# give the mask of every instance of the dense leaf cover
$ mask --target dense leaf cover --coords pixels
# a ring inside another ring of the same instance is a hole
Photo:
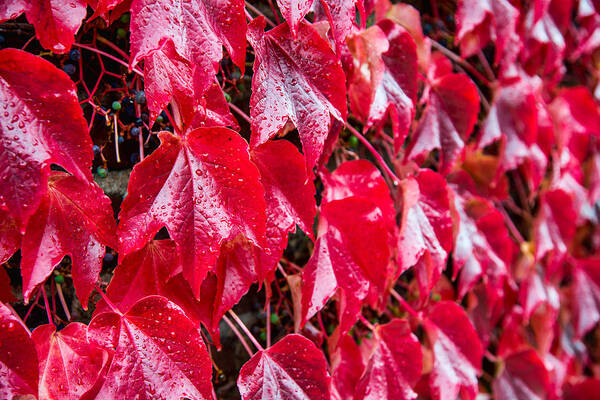
[[[0,399],[230,399],[217,387],[223,374],[217,362],[223,335],[234,335],[249,354],[231,381],[241,399],[322,400],[495,398],[501,400],[596,398],[600,385],[600,3],[590,0],[443,0],[394,4],[387,0],[6,0],[0,2],[0,32],[30,33],[29,41],[14,46],[0,35],[0,137],[0,365]],[[117,200],[99,183],[110,165],[113,171],[133,165],[125,194]],[[241,300],[259,294],[265,308],[248,328],[233,310]],[[28,319],[37,308],[45,309],[48,323]],[[101,35],[113,32],[116,44]]]

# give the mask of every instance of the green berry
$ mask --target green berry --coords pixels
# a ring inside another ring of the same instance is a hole
[[[271,313],[270,318],[271,323],[276,324],[278,324],[280,321],[279,316],[276,314],[272,314]]]
[[[263,330],[262,332],[260,332],[259,336],[261,340],[265,341],[266,339],[266,334]]]
[[[434,293],[432,296],[432,300],[437,302],[441,300],[441,296],[437,293]]]
[[[349,138],[349,143],[350,147],[356,149],[358,147],[359,141],[357,137],[353,135]]]
[[[156,122],[161,123],[165,120],[164,119],[160,114],[156,119]]]
[[[120,18],[120,22],[125,24],[129,22],[130,20],[130,14],[128,13],[123,13]]]
[[[121,103],[118,101],[114,101],[111,106],[113,110],[118,111],[121,109]]]
[[[61,275],[56,275],[54,278],[56,283],[59,284],[65,283],[64,282],[64,277]]]
[[[106,178],[108,173],[108,172],[105,168],[101,167],[100,166],[97,170],[97,175],[101,178]]]
[[[127,31],[123,28],[118,28],[116,32],[116,35],[118,39],[124,39],[126,37],[127,33]]]
[[[225,91],[224,95],[227,102],[231,102],[231,96],[227,93]]]

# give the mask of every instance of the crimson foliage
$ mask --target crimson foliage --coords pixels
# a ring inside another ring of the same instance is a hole
[[[287,0],[247,2],[240,0],[4,0],[0,6],[1,28],[34,29],[38,55],[11,47],[0,51],[0,261],[11,268],[0,270],[0,398],[32,397],[42,399],[213,399],[223,321],[238,337],[251,356],[238,372],[237,385],[242,399],[473,399],[479,395],[500,399],[591,398],[600,391],[600,202],[600,40],[600,4],[590,0],[484,0],[432,1],[418,9],[386,0]],[[109,199],[95,181],[90,167],[109,154],[120,164],[119,145],[126,138],[140,143],[124,201],[116,204],[118,225]],[[264,348],[232,310],[243,296],[265,288]],[[81,307],[94,310],[85,325],[69,314],[61,286],[71,284]],[[14,309],[41,298],[50,323],[33,325]],[[99,119],[110,128],[109,147],[96,148],[90,134]],[[92,91],[85,76],[92,53],[102,70]],[[116,24],[130,24],[130,38],[122,27],[117,30],[118,46],[97,33]],[[103,259],[118,253],[118,267],[101,275]],[[104,75],[119,80],[123,87],[98,88]],[[305,259],[289,255],[294,246],[311,252]],[[101,93],[121,93],[119,100],[107,105]],[[62,304],[66,321],[56,313],[55,290]],[[118,75],[104,67],[107,60],[122,68]]]

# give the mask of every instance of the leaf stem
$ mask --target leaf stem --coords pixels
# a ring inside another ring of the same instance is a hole
[[[239,115],[246,121],[250,124],[251,124],[251,120],[249,116],[242,110],[238,107],[232,103],[228,103],[229,107],[233,110]]]
[[[251,358],[254,354],[244,337],[237,328],[225,314],[222,318],[238,338],[248,353]]]
[[[419,320],[421,319],[421,315],[420,312],[415,311],[406,301],[402,296],[393,289],[392,289],[390,293],[401,305],[408,313],[414,317]]]
[[[28,311],[23,319],[24,323],[26,321],[36,305],[38,305],[39,298],[41,293],[41,290],[38,290],[34,301],[30,307]]]
[[[434,48],[442,53],[453,61],[460,65],[485,85],[489,87],[492,86],[491,82],[486,78],[470,64],[465,60],[461,57],[431,38],[429,38]]]
[[[271,347],[271,324],[270,320],[271,316],[271,310],[270,303],[271,302],[267,303],[266,324],[266,344],[267,348]]]
[[[122,314],[118,308],[108,298],[100,287],[96,284],[95,290],[99,293],[101,297],[106,303],[112,311],[120,315],[122,315]]]
[[[45,306],[47,316],[49,324],[53,324],[53,319],[50,312],[50,308],[46,294],[46,292],[44,287],[42,284],[41,289],[41,290]]]
[[[241,320],[233,310],[229,310],[228,312],[234,320],[240,327],[259,351],[263,351],[264,349],[251,333]]]
[[[258,9],[251,4],[247,1],[245,1],[245,6],[256,14],[263,17],[267,23],[269,25],[273,28],[277,26],[276,25]]]
[[[65,300],[63,295],[62,288],[60,283],[56,283],[56,285],[58,296],[64,312],[67,318],[67,322],[71,320],[71,316]]]
[[[372,331],[374,332],[376,328],[373,324],[366,319],[362,314],[359,314],[359,317],[360,321]]]
[[[384,171],[392,181],[393,185],[396,186],[399,184],[400,180],[396,175],[389,167],[383,158],[376,150],[366,138],[347,122],[345,122],[346,128],[360,140],[363,144],[372,154],[378,162]]]
[[[74,46],[79,47],[106,57],[128,68],[129,70],[129,64],[119,59],[118,58],[96,48],[78,43],[73,43]],[[136,67],[132,67],[130,70],[139,75],[143,77],[143,72],[142,72],[138,69]]]
[[[128,62],[130,58],[130,56],[128,55],[122,50],[117,46],[108,40],[103,37],[99,35],[96,35],[96,39],[100,42],[111,48],[111,49],[115,51],[120,55]]]
[[[113,113],[114,131],[115,151],[116,155],[116,159],[117,163],[121,162],[120,158],[119,145],[118,141],[119,137],[118,132],[118,126],[116,112],[114,115]]]

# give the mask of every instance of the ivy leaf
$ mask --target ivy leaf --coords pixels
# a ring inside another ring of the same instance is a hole
[[[139,301],[125,314],[110,312],[97,315],[90,323],[88,330],[88,339],[91,343],[115,351],[103,385],[98,392],[97,398],[132,398],[144,396],[168,399],[179,399],[183,397],[197,399],[212,399],[211,377],[212,373],[211,362],[198,325],[188,318],[178,306],[161,296],[149,296]]]
[[[236,133],[226,128],[199,128],[188,133],[182,138],[167,132],[158,133],[162,144],[157,150],[134,167],[128,186],[128,195],[122,205],[119,228],[119,240],[120,252],[125,255],[142,248],[162,227],[166,227],[176,244],[184,276],[190,284],[194,296],[198,297],[201,284],[207,272],[214,269],[222,242],[234,238],[239,234],[244,235],[254,244],[264,247],[265,235],[265,206],[264,193],[257,168],[251,163],[246,142]]]
[[[0,381],[0,397],[7,399],[12,399],[21,396],[31,395],[37,398],[38,390],[38,358],[36,352],[35,346],[28,332],[17,318],[7,306],[0,302],[0,342],[2,345],[0,348],[0,368],[2,372],[2,378]]]
[[[50,324],[39,326],[32,332],[32,339],[35,344],[40,364],[38,369],[42,372],[39,382],[39,397],[47,399],[78,399],[87,394],[91,394],[97,382],[104,375],[109,359],[109,355],[106,351],[87,341],[87,325],[75,322],[69,324],[58,333],[56,327]]]
[[[3,115],[0,126],[0,208],[8,210],[9,215],[14,218],[19,228],[23,230],[30,216],[34,213],[46,190],[51,163],[57,164],[81,179],[92,180],[90,168],[93,157],[91,140],[87,132],[87,125],[75,93],[75,85],[66,74],[44,59],[16,49],[5,49],[0,51],[0,102]]]
[[[276,0],[282,15],[286,20],[293,38],[296,39],[298,34],[300,23],[311,9],[313,5],[313,0]]]
[[[449,172],[464,150],[465,142],[469,137],[475,125],[479,111],[479,97],[476,87],[466,74],[449,74],[443,76],[433,83],[428,94],[427,105],[419,122],[408,149],[406,159],[411,160],[415,159],[420,164],[424,161],[429,152],[435,149],[440,149],[439,172],[445,175]]]
[[[546,253],[551,252],[553,256],[560,258],[567,254],[569,243],[573,238],[576,230],[577,214],[574,205],[572,195],[561,189],[553,189],[545,192],[540,195],[540,210],[534,222],[534,230],[535,254],[537,259],[541,259]]]
[[[571,305],[576,336],[579,338],[584,336],[588,332],[600,321],[600,285],[600,260],[596,258],[590,258],[588,259],[579,259],[574,261],[572,276],[573,276],[572,297]]]
[[[502,58],[505,50],[510,44],[516,34],[517,25],[520,13],[508,0],[486,0],[482,1],[470,0],[460,0],[458,4],[456,17],[457,23],[457,32],[456,41],[460,43],[461,55],[465,58],[475,55],[489,43],[493,42],[495,46],[495,61],[496,65]]]
[[[330,348],[330,362],[332,374],[332,383],[331,387],[332,393],[332,400],[339,400],[354,399],[354,394],[357,384],[361,377],[365,367],[362,357],[360,349],[352,337],[348,334],[340,337],[335,346],[335,350]]]
[[[455,399],[460,391],[466,398],[474,399],[478,391],[478,385],[477,376],[481,370],[481,366],[483,354],[483,349],[476,332],[464,311],[458,304],[447,301],[442,301],[433,306],[424,322],[424,326],[431,344],[434,358],[430,379],[431,391],[435,399]]]
[[[321,155],[332,123],[331,117],[343,122],[346,118],[345,79],[343,71],[334,54],[327,43],[312,26],[304,22],[299,26],[298,38],[294,40],[287,24],[283,24],[265,33],[265,20],[260,16],[249,25],[248,38],[255,52],[254,72],[250,105],[251,109],[252,129],[251,146],[257,147],[276,135],[286,124],[288,119],[297,127],[302,144],[307,171],[311,170]]]
[[[28,22],[34,25],[36,35],[41,45],[45,48],[57,53],[64,53],[68,52],[75,40],[74,36],[77,32],[86,14],[86,10],[87,4],[85,0],[75,0],[67,2],[59,0],[34,0],[30,1],[14,0],[7,0],[6,4],[0,5],[0,22],[16,18],[25,11]]]
[[[106,291],[106,295],[119,309],[126,310],[130,308],[137,302],[143,298],[152,295],[164,296],[183,309],[188,317],[195,321],[200,322],[200,303],[193,295],[191,289],[181,274],[174,273],[178,265],[177,249],[174,240],[152,240],[141,249],[122,258],[114,271],[111,281]],[[97,303],[94,315],[111,310],[107,304],[102,300]]]
[[[20,247],[22,236],[16,222],[9,214],[8,210],[0,209],[0,220],[3,222],[0,225],[0,263],[5,263]]]
[[[68,254],[72,260],[73,283],[79,299],[84,308],[87,308],[87,300],[95,285],[102,266],[102,260],[105,254],[105,246],[116,247],[115,231],[116,227],[110,202],[97,185],[80,181],[76,177],[60,172],[53,172],[49,177],[47,194],[40,204],[36,212],[30,219],[24,234],[21,247],[22,253],[21,271],[23,279],[23,291],[25,299],[29,299],[35,288],[46,280],[56,265]]]
[[[267,274],[274,269],[282,254],[287,244],[288,233],[295,231],[296,225],[311,238],[313,238],[313,228],[316,212],[315,189],[313,182],[308,178],[302,156],[293,144],[285,140],[270,141],[256,148],[251,151],[251,159],[259,170],[265,193],[267,221],[266,232],[268,252],[259,252],[260,267],[258,271],[260,280],[264,280]]]
[[[12,290],[10,278],[6,270],[2,267],[0,267],[0,302],[9,303],[17,301],[12,292]]]
[[[375,338],[375,345],[369,356],[369,360],[364,373],[357,385],[355,397],[356,400],[389,398],[398,399],[415,399],[418,395],[412,390],[421,376],[422,364],[422,357],[421,346],[417,338],[411,332],[408,322],[404,320],[394,319],[389,323],[376,327],[374,332]]]
[[[349,87],[350,106],[354,113],[365,121],[365,129],[375,126],[380,129],[388,115],[391,119],[394,135],[395,151],[399,150],[408,132],[414,116],[417,92],[417,52],[415,43],[411,35],[400,25],[388,19],[384,19],[374,26],[349,39],[349,47],[354,57],[357,68]]]
[[[223,45],[234,62],[243,72],[245,67],[246,32],[247,26],[244,10],[244,2],[240,0],[194,0],[190,1],[152,0],[134,0],[131,5],[131,65],[135,66],[138,62],[159,50],[170,41],[178,55],[190,62],[199,75],[200,87],[205,89],[210,86],[218,69],[218,64],[223,57]],[[168,67],[162,73],[169,74],[178,74],[178,70]]]
[[[247,363],[242,366],[237,382],[242,400],[276,399],[295,400],[309,399],[314,400],[330,400],[330,379],[327,369],[327,363],[323,354],[312,342],[302,336],[295,334],[289,334],[268,349],[257,352]]]
[[[322,0],[315,3],[313,8],[314,12],[313,20],[316,21],[328,20],[330,27],[330,34],[335,44],[338,55],[340,54],[340,49],[344,44],[346,39],[351,32],[356,18],[356,6],[361,14],[361,21],[366,18],[362,0]]]
[[[332,174],[324,174],[323,178],[325,188],[323,192],[323,203],[327,203],[333,201],[355,196],[367,198],[374,202],[380,209],[392,233],[396,224],[395,219],[396,214],[388,186],[377,168],[370,162],[365,160],[344,161]]]
[[[448,188],[445,179],[439,174],[431,170],[421,169],[416,177],[410,177],[401,182],[403,197],[402,219],[398,236],[398,247],[399,268],[398,275],[405,271],[410,267],[415,266],[421,301],[425,300],[446,266],[447,256],[453,245],[453,229]]]
[[[494,287],[500,288],[508,275],[512,258],[514,245],[511,240],[504,222],[504,217],[495,207],[492,202],[482,197],[471,194],[465,185],[453,184],[454,196],[454,206],[458,213],[460,221],[455,247],[453,253],[454,271],[454,278],[461,270],[458,289],[459,298],[463,298],[474,286],[481,276],[487,276]],[[472,182],[469,186],[473,186]]]
[[[377,304],[379,296],[384,297],[387,292],[387,282],[390,277],[389,264],[390,253],[385,221],[381,211],[372,201],[357,196],[330,202],[321,206],[321,219],[319,225],[319,233],[313,253],[302,273],[302,325],[325,305],[328,299],[339,289],[340,293],[340,329],[342,333],[347,332],[356,320],[362,304],[366,299],[373,307]],[[353,218],[347,218],[349,212],[353,214]],[[363,238],[369,238],[368,242]]]
[[[493,387],[494,397],[500,400],[508,400],[524,398],[536,400],[546,399],[551,396],[551,386],[548,372],[543,362],[539,357],[535,350],[525,350],[525,351],[511,355],[504,360],[502,371],[498,377],[493,381]]]

